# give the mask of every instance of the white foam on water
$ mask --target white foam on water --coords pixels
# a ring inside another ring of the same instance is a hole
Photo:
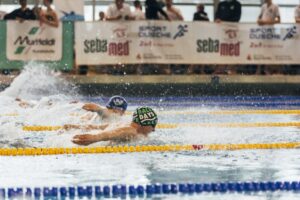
[[[41,132],[37,133],[30,133],[22,131],[22,126],[61,126],[65,124],[99,123],[99,119],[96,114],[84,112],[81,108],[83,104],[82,102],[74,103],[71,102],[79,98],[76,92],[76,87],[61,78],[59,73],[57,73],[49,69],[43,64],[37,64],[32,62],[27,65],[19,76],[16,77],[10,86],[0,93],[0,105],[1,109],[0,114],[0,138],[2,138],[2,146],[7,147],[16,145],[18,142],[23,141],[19,146],[30,145],[36,146],[31,138],[37,138],[38,146],[54,146],[66,144],[74,145],[70,141],[72,137],[70,134],[58,134],[57,132],[51,133],[52,132],[46,133]],[[39,135],[45,135],[45,134],[53,136],[49,138],[46,136],[44,140]]]

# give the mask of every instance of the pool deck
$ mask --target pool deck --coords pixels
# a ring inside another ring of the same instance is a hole
[[[267,76],[259,75],[128,75],[124,76],[108,75],[62,75],[65,79],[78,85],[83,93],[99,95],[110,95],[113,93],[132,96],[137,95],[190,95],[271,95],[300,95],[300,76],[284,75],[271,75]],[[12,81],[16,75],[6,76],[0,75],[0,90],[8,86]]]

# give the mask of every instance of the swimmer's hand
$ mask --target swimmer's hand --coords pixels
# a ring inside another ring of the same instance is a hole
[[[73,143],[80,145],[87,145],[91,144],[95,142],[97,142],[97,137],[96,139],[95,135],[88,134],[84,134],[82,135],[75,135],[72,140]]]

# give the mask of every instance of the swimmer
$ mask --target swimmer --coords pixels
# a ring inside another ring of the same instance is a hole
[[[124,97],[118,96],[112,96],[108,102],[107,101],[106,107],[103,107],[99,105],[93,103],[89,103],[85,104],[82,108],[85,110],[93,112],[97,112],[99,116],[103,119],[107,119],[111,117],[111,116],[115,114],[116,115],[122,116],[125,112],[127,108],[127,102]]]
[[[133,140],[139,138],[139,136],[147,137],[150,133],[154,131],[157,124],[158,120],[156,113],[152,109],[148,107],[141,107],[137,108],[133,115],[133,119],[130,123],[119,126],[109,130],[105,130],[99,133],[94,135],[90,134],[75,135],[72,140],[73,143],[80,145],[88,145],[97,142],[102,141],[121,142]]]

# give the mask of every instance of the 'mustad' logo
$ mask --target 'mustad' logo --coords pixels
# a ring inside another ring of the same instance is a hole
[[[22,53],[26,47],[25,45],[21,45],[19,46],[18,46],[14,54],[22,54]],[[39,29],[39,27],[33,27],[33,29],[32,27],[28,33],[28,35],[33,35],[37,34],[37,33]],[[19,36],[17,40],[15,41],[15,45],[17,41],[18,43],[18,39],[21,37]]]
[[[29,31],[26,36],[18,36],[14,43],[14,45],[18,45],[18,46],[15,51],[14,54],[22,54],[28,46],[27,53],[29,50],[32,46],[51,46],[55,45],[55,41],[56,42],[54,38],[48,39],[47,37],[46,39],[37,37],[38,33],[44,32],[38,27],[32,27]],[[35,37],[32,39],[28,36]]]

